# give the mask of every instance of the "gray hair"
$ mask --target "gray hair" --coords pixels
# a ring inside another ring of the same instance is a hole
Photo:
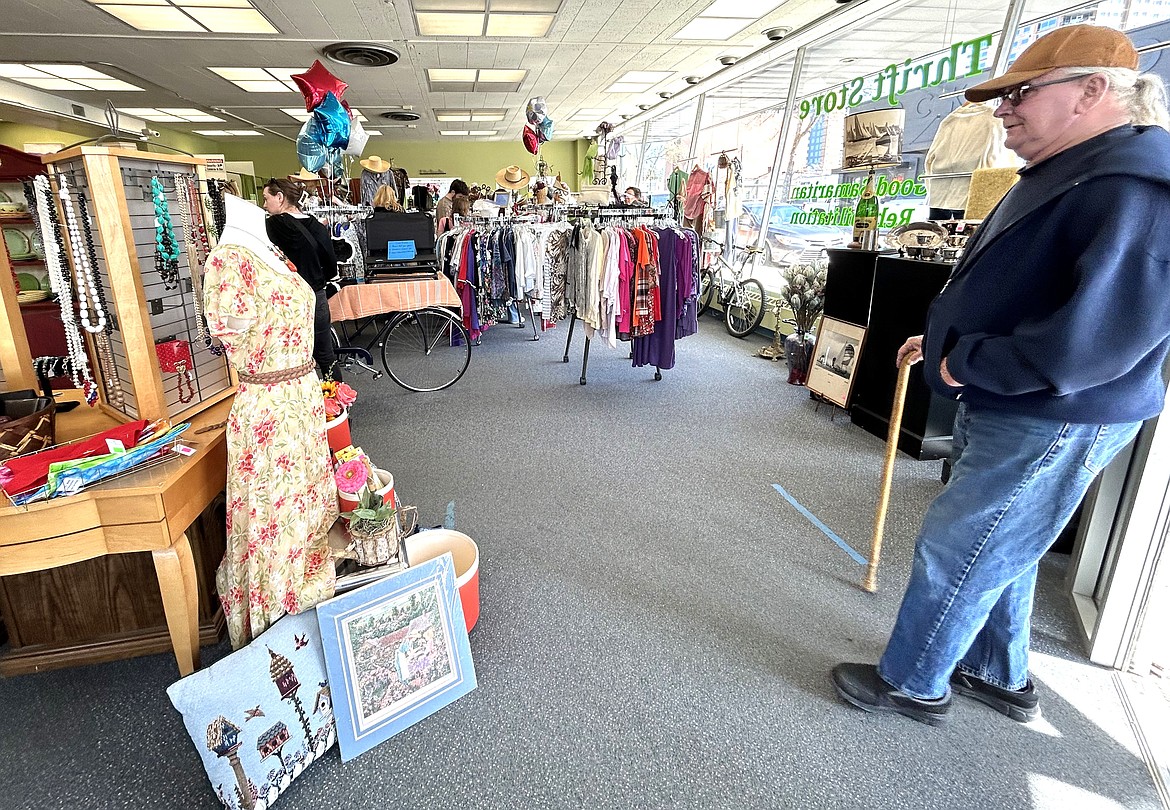
[[[1170,110],[1168,110],[1167,91],[1161,78],[1155,74],[1148,73],[1140,74],[1135,70],[1113,67],[1071,67],[1064,70],[1066,75],[1080,75],[1085,76],[1099,74],[1104,76],[1118,99],[1128,111],[1132,123],[1136,125],[1155,125],[1170,130]]]

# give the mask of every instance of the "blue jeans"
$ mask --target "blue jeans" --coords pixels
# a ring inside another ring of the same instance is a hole
[[[905,694],[926,700],[947,695],[949,678],[957,666],[973,676],[1006,689],[1021,689],[1027,685],[1030,620],[1038,563],[1075,512],[1092,480],[1135,436],[1142,423],[1101,425],[1071,424],[961,405],[955,420],[953,467],[949,483],[928,508],[917,541],[911,577],[889,642],[877,669],[882,678]]]

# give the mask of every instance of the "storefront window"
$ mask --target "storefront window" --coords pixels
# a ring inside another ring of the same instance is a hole
[[[668,182],[670,173],[689,157],[691,150],[691,140],[698,103],[697,98],[650,122],[649,131],[646,141],[646,149],[638,182],[645,198],[657,207],[666,206],[670,196]]]

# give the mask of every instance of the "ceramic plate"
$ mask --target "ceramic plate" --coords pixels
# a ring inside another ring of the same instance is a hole
[[[936,249],[942,246],[948,236],[948,232],[945,227],[936,223],[927,221],[911,222],[893,229],[886,236],[887,243],[890,247],[897,248]]]
[[[40,282],[37,277],[29,273],[18,273],[17,278],[19,285],[19,291],[24,292],[40,290]]]
[[[27,235],[22,231],[15,229],[3,229],[5,245],[6,244],[11,259],[16,260],[31,257],[32,252],[31,245]]]

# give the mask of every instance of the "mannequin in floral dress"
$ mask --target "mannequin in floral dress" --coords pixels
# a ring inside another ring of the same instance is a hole
[[[323,400],[312,356],[314,293],[267,239],[264,210],[235,196],[225,195],[226,228],[207,261],[204,285],[205,308],[211,333],[222,341],[241,382],[227,423],[228,459],[227,484],[227,550],[215,577],[233,648],[241,648],[285,613],[298,613],[333,595],[336,574],[326,536],[338,513],[328,454]]]

